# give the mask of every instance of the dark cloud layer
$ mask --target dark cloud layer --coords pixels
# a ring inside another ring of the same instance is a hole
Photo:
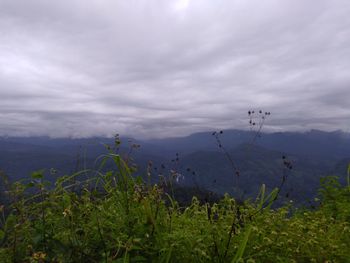
[[[350,2],[346,0],[248,0],[177,0],[171,1],[153,0],[129,1],[101,0],[85,1],[81,0],[57,1],[35,0],[0,0],[0,135],[39,135],[84,137],[98,135],[111,135],[116,132],[141,137],[155,137],[183,135],[196,131],[221,128],[247,128],[246,111],[251,108],[260,108],[273,112],[266,128],[270,130],[303,130],[313,128],[329,130],[341,129],[350,131]]]

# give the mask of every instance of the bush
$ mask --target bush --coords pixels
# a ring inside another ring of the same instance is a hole
[[[49,187],[44,178],[42,172],[33,173],[29,182],[15,182],[8,191],[11,204],[1,207],[0,262],[350,262],[350,256],[350,192],[348,187],[342,187],[333,176],[323,179],[320,190],[321,200],[319,207],[314,210],[293,208],[292,204],[273,210],[271,205],[279,193],[277,188],[267,196],[263,185],[256,202],[248,201],[241,203],[227,195],[215,204],[201,203],[194,196],[191,204],[181,208],[172,196],[164,192],[162,187],[145,183],[140,179],[134,178],[128,165],[118,155],[110,153],[103,158],[102,163],[111,158],[116,165],[116,170],[104,173],[96,172],[96,176],[82,182],[75,180],[80,173],[58,179],[53,187]]]

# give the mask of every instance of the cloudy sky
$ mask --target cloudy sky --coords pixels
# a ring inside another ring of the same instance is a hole
[[[66,136],[81,137],[119,133],[139,137],[179,136],[198,131],[232,128],[249,129],[247,111],[252,108],[271,112],[264,131],[321,129],[350,131],[350,0],[115,0],[0,0],[0,135],[47,135],[55,137]]]

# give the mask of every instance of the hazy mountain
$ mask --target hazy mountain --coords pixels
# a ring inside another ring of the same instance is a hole
[[[288,155],[286,160],[281,158],[285,155],[280,152],[264,148],[260,146],[254,146],[243,144],[228,152],[239,172],[239,176],[236,175],[236,169],[234,169],[224,153],[216,151],[200,151],[184,156],[181,160],[182,166],[181,168],[185,175],[184,181],[187,183],[193,181],[205,188],[220,193],[228,192],[234,194],[238,185],[240,194],[246,197],[256,195],[260,187],[263,183],[270,189],[280,186],[284,176],[286,176],[286,180],[283,187],[283,193],[294,199],[300,200],[305,200],[315,194],[321,177],[327,175],[325,171],[329,170],[328,165],[321,162],[311,161],[297,155]],[[292,169],[290,169],[283,164],[287,160],[291,163]],[[187,168],[191,169],[187,173]],[[191,173],[195,170],[195,174]]]
[[[298,154],[310,158],[323,158],[336,159],[350,157],[350,134],[339,131],[327,132],[317,130],[313,130],[304,133],[292,132],[264,133],[257,135],[255,131],[227,130],[220,137],[223,145],[227,148],[233,148],[242,143],[253,143],[262,146],[266,148],[288,153]],[[215,139],[212,135],[212,132],[204,132],[200,133],[196,133],[186,137],[176,138],[170,138],[147,141],[147,146],[153,147],[154,151],[162,150],[164,153],[171,154],[175,151],[185,154],[200,150],[215,150],[217,146]]]
[[[119,151],[124,156],[131,156],[138,167],[138,174],[145,175],[148,161],[152,161],[151,173],[153,181],[158,180],[159,175],[168,176],[171,169],[181,174],[180,184],[189,186],[202,187],[220,193],[229,192],[247,196],[251,196],[257,192],[263,182],[270,188],[279,186],[285,172],[288,178],[284,186],[284,193],[295,199],[303,200],[315,193],[321,176],[333,174],[345,176],[347,165],[350,159],[350,135],[342,132],[326,132],[314,130],[303,133],[286,132],[280,133],[258,134],[249,131],[229,130],[219,134],[219,141],[228,153],[223,152],[212,132],[203,132],[184,137],[159,139],[140,141],[123,139]],[[25,177],[35,170],[44,169],[48,171],[52,168],[57,169],[57,176],[83,169],[96,167],[95,159],[106,151],[106,144],[113,146],[114,138],[71,139],[67,138],[53,139],[45,137],[12,138],[0,139],[0,167],[12,180]],[[287,171],[283,164],[282,156],[286,156],[293,166],[292,170]],[[232,158],[239,171],[238,183],[232,164],[228,159],[227,153]],[[140,144],[142,148],[131,148],[134,143]]]

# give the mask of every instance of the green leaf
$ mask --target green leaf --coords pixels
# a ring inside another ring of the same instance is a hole
[[[62,197],[63,202],[66,207],[68,207],[71,203],[71,197],[68,195],[70,194],[64,193]]]
[[[258,206],[258,210],[262,209],[263,205],[265,201],[265,188],[266,190],[265,184],[262,184],[260,191],[259,195],[258,193],[258,199],[260,195],[260,201]]]
[[[166,263],[170,262],[171,257],[173,248],[172,246],[168,251],[166,259],[165,263],[166,261]]]
[[[5,232],[2,230],[0,230],[0,240],[2,240],[5,236]]]
[[[42,237],[43,238],[41,233],[37,233],[36,235],[32,237],[32,242],[36,245],[37,245],[42,241]]]
[[[130,261],[131,262],[148,262],[147,258],[146,258],[142,256],[135,256],[131,258]]]
[[[38,170],[40,171],[36,171],[31,174],[31,178],[34,179],[41,179],[43,178],[43,174],[44,170]]]
[[[29,182],[31,183],[26,184],[26,188],[29,188],[34,187],[35,183],[34,185],[34,182]]]

